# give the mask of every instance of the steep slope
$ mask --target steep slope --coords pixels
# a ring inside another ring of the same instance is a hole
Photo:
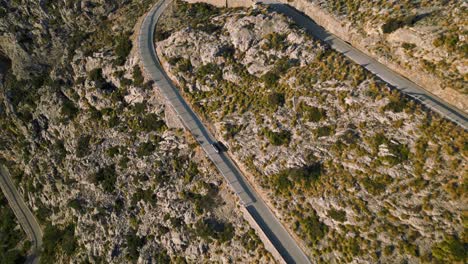
[[[255,233],[242,218],[233,195],[190,137],[186,135],[152,83],[146,82],[138,63],[138,57],[133,49],[133,32],[138,26],[138,20],[154,2],[150,1],[11,1],[3,2],[0,23],[4,32],[0,45],[2,64],[0,91],[0,162],[8,167],[22,195],[42,224],[44,235],[44,246],[41,258],[42,263],[92,262],[121,263],[151,262],[156,263],[183,262],[274,262]]]
[[[315,262],[406,262],[413,263],[433,261],[450,262],[465,260],[466,234],[463,215],[467,211],[465,194],[467,158],[465,131],[405,98],[363,69],[306,34],[281,15],[269,12],[265,9],[217,9],[204,4],[193,5],[177,2],[159,30],[165,37],[157,40],[158,53],[165,59],[165,66],[178,83],[184,95],[224,141],[233,157],[263,192],[284,222],[290,227],[309,249],[308,253]]]

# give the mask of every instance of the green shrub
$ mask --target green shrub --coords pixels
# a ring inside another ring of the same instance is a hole
[[[275,72],[270,71],[266,73],[261,77],[261,78],[267,88],[274,87],[276,87],[280,78]]]
[[[140,128],[142,131],[149,132],[154,131],[163,132],[167,127],[164,121],[160,119],[158,115],[154,113],[150,113],[140,120]]]
[[[126,33],[128,34],[123,34],[118,37],[117,38],[117,43],[115,49],[115,53],[117,57],[116,62],[117,65],[123,65],[125,62],[132,48],[132,44],[129,38],[130,34]]]
[[[393,155],[389,156],[384,157],[391,163],[389,164],[395,165],[407,160],[408,160],[410,155],[410,151],[408,147],[404,144],[395,143],[393,142],[389,142],[388,145],[389,150],[392,154]]]
[[[389,245],[385,247],[384,248],[383,250],[384,256],[391,256],[389,255],[393,254],[393,252],[395,248],[393,245]]]
[[[91,136],[89,135],[82,135],[78,140],[76,152],[76,156],[79,158],[82,158],[88,155],[89,153],[89,145],[91,138]]]
[[[151,155],[156,149],[156,146],[151,142],[144,142],[140,144],[137,149],[137,153],[138,157],[142,158],[142,157]]]
[[[386,188],[386,184],[382,181],[378,179],[372,179],[368,177],[364,178],[361,182],[362,183],[366,190],[370,193],[374,195],[378,195],[383,192],[384,192]]]
[[[290,191],[296,184],[300,184],[304,188],[308,188],[311,184],[319,179],[323,172],[323,167],[321,163],[313,163],[313,164],[306,166],[294,168],[287,168],[272,176],[271,181],[272,181],[272,185],[276,192],[284,195],[289,196]]]
[[[285,102],[285,98],[283,93],[279,93],[275,92],[268,95],[268,106],[273,108],[275,109],[280,106],[283,106]]]
[[[78,211],[81,211],[83,209],[82,202],[80,199],[73,199],[68,202],[68,207],[72,208]]]
[[[132,73],[133,79],[133,83],[137,86],[139,86],[143,85],[144,82],[144,78],[141,71],[140,67],[137,65],[135,65],[133,69],[133,75]]]
[[[202,65],[197,71],[196,75],[198,79],[203,79],[207,77],[205,76],[213,76],[213,79],[218,81],[222,79],[222,71],[219,67],[219,66],[213,63],[207,63],[209,64]]]
[[[303,103],[301,103],[299,107],[299,110],[307,121],[312,122],[318,122],[325,118],[326,116],[326,111],[323,109],[317,107],[311,106],[309,106]]]
[[[146,240],[144,237],[142,238],[139,237],[134,229],[130,229],[126,236],[127,248],[128,255],[129,259],[133,262],[137,261],[139,257],[139,249],[145,244]]]
[[[285,145],[289,145],[291,138],[291,134],[289,131],[285,130],[279,132],[275,132],[265,129],[263,132],[263,133],[267,138],[272,145],[278,146]]]
[[[69,120],[73,120],[78,114],[79,110],[72,101],[66,98],[63,101],[62,107],[61,110],[61,114],[68,118]]]
[[[295,224],[296,228],[296,232],[301,234],[314,244],[315,244],[324,237],[328,232],[328,226],[322,223],[317,215],[315,211],[313,211],[313,213],[306,217],[301,219],[297,220]]]
[[[432,255],[438,260],[442,262],[466,262],[468,257],[468,243],[460,240],[457,236],[446,236],[442,242],[435,244],[432,248]]]
[[[227,223],[221,222],[215,219],[206,219],[204,220],[199,220],[195,225],[194,229],[196,234],[200,237],[206,240],[212,238],[221,242],[222,243],[229,241],[234,237],[234,228],[231,223]]]
[[[224,127],[225,132],[224,137],[227,140],[232,139],[244,128],[240,125],[228,124],[225,124]]]
[[[120,152],[119,146],[114,146],[109,148],[108,148],[106,152],[108,156],[112,158],[121,153]]]
[[[138,188],[134,194],[132,198],[132,205],[134,206],[136,205],[138,201],[142,200],[147,203],[149,203],[154,206],[156,205],[157,199],[156,194],[154,193],[152,188],[145,190]]]
[[[346,213],[345,211],[341,210],[337,210],[333,208],[334,209],[328,210],[328,216],[337,221],[341,222],[345,222],[347,220]]]
[[[90,175],[89,179],[90,181],[91,182],[95,184],[99,183],[106,192],[109,193],[113,192],[115,189],[115,184],[117,180],[117,176],[115,168],[115,167],[114,163],[113,165],[107,166],[103,168],[100,168],[97,173]]]
[[[273,175],[271,178],[271,184],[276,193],[282,194],[284,196],[289,196],[290,194],[290,189],[294,188],[294,183],[289,179],[289,175],[286,173],[280,173]]]
[[[323,126],[316,129],[315,132],[316,137],[320,137],[329,136],[334,132],[334,129],[330,126]]]
[[[104,78],[102,74],[102,68],[96,68],[92,70],[88,73],[88,78],[92,81],[96,82],[100,82],[104,81]]]
[[[262,49],[267,50],[273,49],[278,50],[283,50],[286,46],[286,37],[288,37],[284,34],[280,34],[276,32],[272,32],[274,33],[270,33],[263,37],[267,40],[267,42],[262,48]]]

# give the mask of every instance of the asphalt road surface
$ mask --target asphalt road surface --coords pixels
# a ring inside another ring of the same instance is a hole
[[[2,165],[0,165],[0,186],[9,203],[9,204],[17,218],[19,223],[25,232],[32,243],[32,254],[27,257],[26,263],[31,263],[35,264],[39,262],[39,253],[41,249],[42,245],[42,231],[36,219],[23,200],[21,196],[16,189],[13,183],[10,175],[7,169]]]
[[[246,179],[228,156],[223,153],[217,153],[211,145],[216,140],[185,101],[162,67],[155,51],[154,42],[154,34],[157,21],[170,2],[170,0],[162,0],[151,9],[142,24],[138,40],[139,44],[139,50],[146,72],[150,75],[157,86],[172,106],[184,125],[191,133],[221,173],[253,218],[262,229],[272,243],[287,263],[310,263],[310,261],[287,231],[251,186]]]
[[[377,61],[326,30],[317,24],[307,16],[288,5],[273,0],[258,1],[269,5],[272,10],[285,15],[291,19],[299,26],[306,30],[309,34],[327,43],[335,50],[343,54],[354,62],[359,64],[392,86],[420,103],[430,109],[439,114],[443,117],[459,125],[465,129],[468,129],[468,115],[461,110],[447,103],[435,95],[426,90],[420,86],[403,77]]]

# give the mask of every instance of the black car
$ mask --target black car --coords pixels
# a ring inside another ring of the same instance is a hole
[[[212,143],[211,145],[215,151],[216,153],[220,153],[221,151],[221,150],[218,145],[217,142]]]

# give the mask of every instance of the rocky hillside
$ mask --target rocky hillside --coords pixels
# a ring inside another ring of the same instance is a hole
[[[154,2],[150,1],[0,1],[0,59],[0,161],[9,168],[20,191],[40,221],[44,232],[44,246],[41,257],[41,263],[183,263],[204,262],[236,263],[274,262],[257,236],[244,220],[233,195],[213,166],[206,159],[194,140],[182,130],[153,84],[145,81],[133,43],[134,33],[138,28],[138,20]],[[13,263],[1,253],[0,263]],[[5,232],[1,229],[2,246]]]
[[[318,263],[352,262],[357,263],[436,263],[463,262],[467,260],[466,249],[468,245],[466,228],[467,138],[466,131],[428,111],[390,88],[370,73],[306,34],[283,16],[264,9],[218,9],[205,4],[191,5],[178,1],[166,15],[158,29],[157,50],[167,69],[178,83],[183,94],[229,148],[229,152],[239,163],[275,209],[277,214],[301,240],[312,260]]]
[[[355,46],[377,58],[381,62],[462,110],[468,112],[468,78],[468,42],[467,27],[468,7],[466,2],[457,0],[411,1],[384,1],[338,0],[325,1],[321,0],[292,0],[284,1],[310,16],[320,24],[341,38],[350,42]]]

